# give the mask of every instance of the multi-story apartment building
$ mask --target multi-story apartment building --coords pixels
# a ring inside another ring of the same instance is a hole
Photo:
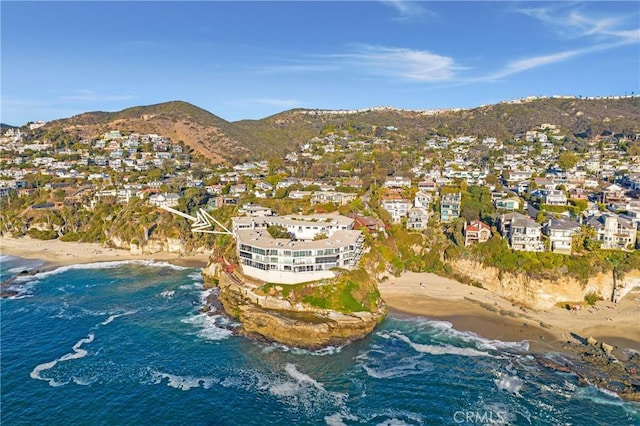
[[[449,193],[442,195],[440,207],[440,212],[441,222],[447,223],[454,221],[459,218],[461,207],[461,193]]]
[[[346,217],[334,215],[315,215],[311,216],[266,217],[262,218],[233,217],[233,232],[236,239],[239,262],[244,274],[264,281],[285,284],[294,284],[336,277],[331,269],[336,268],[352,269],[356,266],[364,251],[364,238],[361,231],[353,230],[354,220]],[[290,233],[290,238],[273,238],[267,228],[276,225],[285,229]],[[326,238],[317,238],[321,235]]]

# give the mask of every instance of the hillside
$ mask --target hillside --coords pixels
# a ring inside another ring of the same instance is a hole
[[[134,107],[117,112],[87,112],[70,118],[53,121],[47,124],[48,129],[62,128],[67,131],[80,133],[82,138],[93,138],[110,130],[116,130],[155,134],[169,137],[174,141],[183,141],[197,152],[215,162],[227,160],[233,155],[245,155],[249,152],[235,140],[226,135],[223,129],[227,122],[205,110],[185,102],[173,101],[154,105]]]
[[[328,126],[356,129],[363,136],[373,136],[374,127],[395,126],[397,134],[413,142],[434,134],[494,136],[500,139],[512,138],[516,134],[531,130],[545,123],[556,124],[569,139],[592,137],[608,133],[632,136],[640,132],[640,96],[619,99],[539,99],[518,103],[503,103],[456,111],[444,111],[430,115],[422,112],[396,109],[375,109],[349,114],[331,113],[315,114],[313,110],[295,110],[287,111],[259,120],[247,120],[228,122],[205,110],[185,102],[176,101],[147,106],[129,108],[119,112],[90,112],[48,123],[48,128],[61,128],[80,133],[82,137],[95,137],[109,130],[120,130],[165,135],[176,141],[182,140],[196,151],[215,162],[253,158],[267,158],[281,155],[292,150]]]

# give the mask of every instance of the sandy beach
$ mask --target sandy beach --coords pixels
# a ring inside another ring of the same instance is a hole
[[[640,288],[633,290],[618,303],[600,301],[594,306],[588,306],[578,311],[556,308],[546,311],[535,311],[523,308],[486,290],[468,285],[430,273],[414,273],[408,272],[397,278],[393,277],[379,285],[380,293],[390,309],[394,312],[421,316],[433,319],[450,321],[457,330],[473,332],[487,338],[509,341],[529,340],[532,349],[552,349],[569,340],[576,340],[575,335],[584,338],[590,336],[613,345],[619,349],[630,348],[640,351]]]
[[[127,250],[106,248],[97,243],[64,242],[57,240],[39,240],[26,237],[17,239],[4,236],[0,238],[0,255],[10,255],[32,259],[40,259],[46,262],[41,269],[51,269],[61,266],[98,262],[126,260],[144,260],[165,261],[182,266],[205,267],[208,261],[208,255],[204,254],[191,255],[187,256],[176,253],[160,253],[136,255]]]

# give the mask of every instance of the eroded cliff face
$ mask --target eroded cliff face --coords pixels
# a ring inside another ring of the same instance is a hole
[[[232,280],[228,275],[221,272],[218,276],[220,290],[218,298],[226,312],[241,322],[241,332],[250,336],[257,336],[286,345],[310,349],[316,349],[334,345],[342,345],[350,341],[360,339],[370,334],[386,315],[387,309],[381,301],[376,313],[360,312],[345,314],[330,310],[315,308],[305,304],[292,304],[288,301],[268,296],[258,296],[247,286]]]
[[[458,260],[450,263],[454,272],[482,284],[483,287],[507,299],[532,309],[541,310],[548,309],[560,303],[577,303],[582,302],[586,294],[594,292],[600,295],[604,300],[611,300],[614,285],[612,272],[598,274],[590,278],[586,285],[573,278],[567,277],[558,280],[540,279],[533,279],[523,274],[514,274],[500,271],[495,268],[485,266],[478,262],[467,260]],[[616,298],[620,299],[634,287],[640,287],[640,271],[635,270],[625,274],[623,278],[617,280]]]
[[[109,244],[115,248],[129,250],[133,254],[151,254],[163,252],[182,254],[189,254],[187,243],[180,239],[176,238],[150,239],[142,244],[133,241],[129,241],[116,236],[110,236],[108,240]],[[205,247],[200,247],[193,250],[193,252],[200,253],[207,253],[208,249]]]

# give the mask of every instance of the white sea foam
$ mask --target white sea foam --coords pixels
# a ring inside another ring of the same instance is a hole
[[[43,278],[60,274],[72,270],[108,269],[116,268],[127,265],[139,265],[149,267],[155,267],[166,268],[174,270],[185,270],[189,268],[171,264],[171,263],[163,261],[139,260],[124,260],[120,261],[98,262],[91,263],[67,265],[59,267],[50,271],[40,272],[31,276],[35,278]]]
[[[343,393],[330,391],[326,390],[324,385],[303,372],[299,371],[296,365],[289,363],[284,368],[288,378],[272,377],[267,376],[262,379],[262,389],[279,398],[291,408],[296,411],[304,411],[310,414],[318,412],[319,407],[326,407],[331,406],[336,407],[344,418],[349,415],[345,405],[348,395]]]
[[[210,341],[217,341],[225,339],[232,335],[233,331],[225,327],[230,325],[230,321],[226,317],[219,315],[197,314],[198,315],[193,315],[181,320],[182,323],[190,324],[200,329],[196,334],[200,338]]]
[[[509,392],[509,393],[520,396],[519,392],[523,385],[523,381],[517,376],[503,376],[505,377],[498,378],[494,380],[498,389]]]
[[[175,291],[173,290],[166,290],[160,293],[161,298],[162,297],[168,299],[172,299],[175,295]]]
[[[294,364],[288,363],[285,367],[285,371],[293,378],[297,380],[300,384],[310,384],[316,388],[324,391],[324,386],[320,383],[315,380],[308,375],[297,370],[297,368]]]
[[[288,363],[285,367],[285,372],[296,381],[287,381],[274,384],[268,390],[273,394],[279,396],[296,396],[304,387],[313,387],[321,391],[325,391],[324,386],[306,374],[298,371],[296,365]]]
[[[17,295],[5,298],[8,300],[16,300],[28,298],[35,296],[32,294],[24,294],[20,295]]]
[[[454,328],[452,323],[445,321],[424,320],[418,319],[419,325],[425,325],[434,332],[435,337],[452,338],[458,339],[468,343],[473,343],[478,349],[513,352],[526,352],[529,348],[529,344],[527,341],[513,342],[509,342],[498,340],[484,338],[475,333],[468,331],[459,331]]]
[[[346,426],[344,420],[357,421],[359,420],[358,417],[348,413],[342,412],[338,412],[328,416],[324,417],[327,426]]]
[[[396,338],[406,343],[419,353],[427,353],[433,355],[453,355],[472,356],[497,357],[489,353],[472,348],[454,346],[449,344],[439,345],[432,345],[416,343],[412,341],[405,335],[399,332],[393,332],[389,333],[379,333],[380,336],[387,339],[392,338]]]
[[[382,425],[393,425],[424,424],[425,420],[422,414],[408,411],[388,408],[378,412],[376,412],[368,416],[368,418],[364,419],[364,423]],[[380,422],[379,418],[386,418]]]
[[[213,292],[217,289],[206,289],[208,290],[201,291],[199,296],[200,302],[200,304],[204,305],[207,304],[208,299],[211,295],[216,294]]]
[[[130,315],[136,312],[137,311],[131,311],[127,312],[116,314],[111,315],[104,321],[99,324],[103,325],[107,325],[114,321],[116,319],[123,316]]]
[[[68,353],[53,361],[40,364],[34,368],[30,374],[30,377],[34,379],[46,381],[53,387],[61,386],[66,384],[69,382],[57,382],[55,379],[42,377],[40,373],[47,370],[54,368],[58,363],[85,357],[88,352],[80,347],[84,344],[92,343],[94,339],[94,334],[90,333],[87,337],[79,340],[72,348],[73,352],[72,353]]]
[[[387,419],[379,423],[377,423],[377,426],[406,426],[410,424],[408,423],[407,423],[403,420],[395,418],[390,418],[392,419]]]
[[[202,282],[203,280],[202,272],[200,271],[196,271],[198,272],[193,272],[187,275],[188,278],[197,282]]]
[[[364,363],[361,366],[370,377],[378,379],[391,379],[424,373],[433,370],[433,364],[425,360],[420,356],[417,357],[407,357],[393,363],[391,367],[384,368],[383,366],[374,365],[374,366]]]
[[[213,377],[204,377],[182,376],[159,372],[153,372],[152,376],[155,384],[160,384],[165,378],[167,381],[167,386],[182,390],[183,391],[187,391],[193,388],[202,387],[206,389],[210,388],[218,380]]]
[[[272,352],[276,350],[287,353],[291,353],[297,355],[303,355],[324,356],[336,354],[340,352],[345,346],[329,346],[319,349],[315,350],[311,350],[305,349],[289,346],[279,343],[274,342],[269,344],[258,343],[262,348],[262,353],[268,353]]]

